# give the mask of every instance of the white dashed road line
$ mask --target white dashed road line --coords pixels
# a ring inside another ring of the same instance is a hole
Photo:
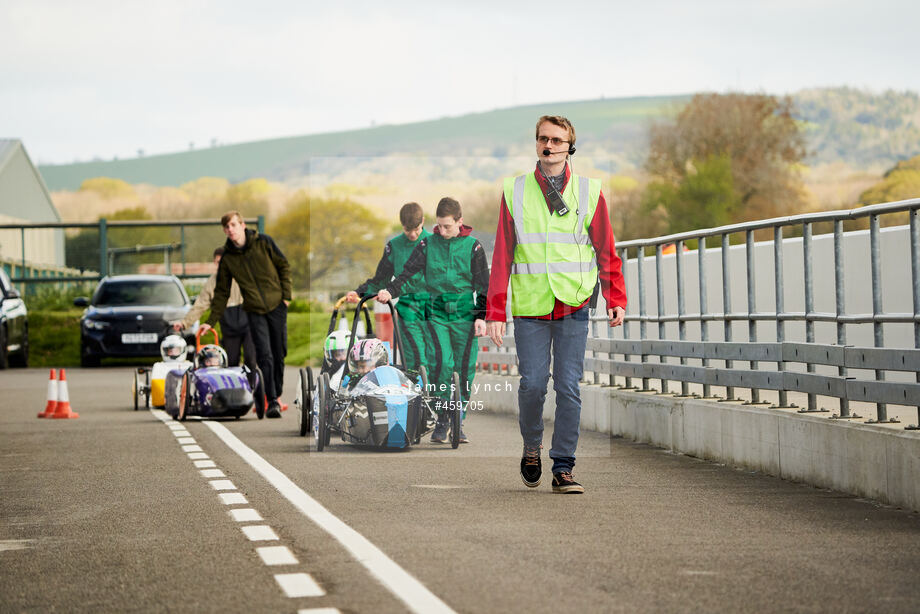
[[[272,528],[266,525],[247,525],[241,527],[242,531],[250,541],[274,541],[279,539],[279,538]]]
[[[182,425],[175,424],[164,412],[152,410],[153,414],[171,429],[178,442],[204,478],[218,478],[226,476],[196,443],[196,441]],[[325,592],[308,573],[297,572],[273,575],[276,582],[287,597],[291,598],[324,596]],[[298,565],[299,561],[286,546],[266,546],[255,549],[266,566],[283,566]],[[237,492],[234,484],[229,480],[212,480],[208,482],[218,493],[221,502],[226,505],[247,505],[248,501],[242,493]],[[255,542],[278,541],[279,537],[271,527],[263,525],[240,525],[241,530],[249,540]],[[260,513],[254,508],[232,508],[227,512],[235,522],[260,522],[264,520]],[[301,610],[305,612],[330,613],[339,613],[336,608],[320,608],[312,610]]]
[[[292,573],[290,574],[277,574],[274,576],[276,581],[288,597],[316,597],[325,595],[325,591],[315,582],[309,574],[303,573]]]
[[[284,474],[246,445],[220,423],[205,421],[204,425],[214,432],[221,440],[259,473],[301,512],[338,541],[376,578],[411,610],[420,613],[453,613],[452,609],[420,582],[363,536],[346,524],[311,497]]]
[[[295,565],[300,563],[287,546],[266,546],[257,548],[256,550],[260,557],[266,565],[272,566],[283,565]]]
[[[234,509],[231,509],[229,513],[233,519],[238,522],[254,522],[263,521],[263,519],[259,512],[251,508],[238,508]]]
[[[270,483],[302,513],[333,537],[383,585],[414,612],[453,613],[452,609],[369,541],[327,510],[273,466],[234,436],[226,427],[217,423],[205,421],[205,425]],[[248,500],[229,479],[208,479],[227,477],[202,449],[184,426],[174,423],[166,413],[160,410],[151,410],[173,433],[184,451],[203,477],[207,479],[224,505],[248,505]],[[307,572],[274,573],[275,581],[287,597],[294,598],[324,596],[326,592]],[[286,545],[260,546],[255,550],[266,566],[298,565],[299,561]],[[249,540],[255,542],[279,541],[279,537],[271,527],[265,524],[240,525],[240,529]],[[231,508],[227,512],[235,522],[263,522],[261,514],[254,508]],[[298,609],[298,614],[340,614],[337,608]]]
[[[247,504],[248,502],[245,496],[240,493],[220,493],[219,496],[222,502],[226,505]]]

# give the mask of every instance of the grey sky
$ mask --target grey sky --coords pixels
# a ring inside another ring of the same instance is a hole
[[[229,2],[214,0],[159,0],[155,2],[92,0],[0,0],[0,137],[22,138],[33,159],[41,163],[133,156],[142,148],[149,154],[209,146],[212,139],[227,143],[414,121],[544,101],[736,90],[787,94],[806,87],[839,86],[920,91],[920,77],[911,32],[920,21],[920,6],[917,2],[816,0],[732,1],[488,2],[481,0],[442,4],[416,1],[331,3],[308,1]]]

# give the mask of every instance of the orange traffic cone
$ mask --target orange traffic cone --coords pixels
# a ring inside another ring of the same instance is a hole
[[[50,417],[55,411],[57,404],[58,389],[55,370],[51,368],[47,391],[47,398],[46,407],[44,411],[37,414],[37,418],[45,418]]]
[[[69,401],[68,394],[65,369],[61,368],[60,373],[58,391],[58,399],[54,413],[50,418],[61,419],[79,418],[79,414],[72,411]]]

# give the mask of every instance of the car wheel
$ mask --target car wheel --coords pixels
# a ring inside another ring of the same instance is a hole
[[[98,367],[100,364],[100,358],[87,352],[87,347],[81,340],[80,357],[80,361],[81,367],[87,368]]]
[[[28,366],[29,347],[28,328],[26,327],[23,332],[23,338],[22,338],[20,350],[15,357],[11,357],[9,361],[11,365],[21,368],[27,368]]]
[[[6,369],[9,365],[9,360],[7,344],[7,338],[6,329],[5,326],[0,328],[0,369]]]
[[[450,397],[450,406],[448,410],[450,413],[451,437],[450,439],[452,448],[456,449],[460,443],[460,434],[462,419],[462,406],[460,392],[460,380],[458,372],[454,372],[452,378],[452,389]]]

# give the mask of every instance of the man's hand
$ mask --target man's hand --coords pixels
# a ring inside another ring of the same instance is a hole
[[[379,291],[376,297],[377,301],[384,304],[388,302],[392,299],[392,295],[388,291],[384,289]]]
[[[501,347],[503,342],[503,338],[505,334],[506,327],[506,323],[502,321],[489,321],[487,324],[487,334],[498,347]]]
[[[289,300],[283,300],[284,303],[287,308],[290,305],[291,301]]]
[[[346,302],[351,303],[355,303],[359,302],[360,298],[356,291],[349,291],[345,296]]]
[[[199,327],[199,335],[203,335],[213,328],[212,327],[206,323],[202,323]]]
[[[474,334],[478,337],[482,337],[487,335],[487,326],[485,320],[481,319],[476,319],[474,323]]]
[[[171,324],[171,326],[172,330],[177,332],[181,331],[184,327],[181,321],[176,321]]]
[[[607,310],[608,316],[609,326],[612,327],[620,326],[623,322],[625,317],[625,308],[618,306]]]

